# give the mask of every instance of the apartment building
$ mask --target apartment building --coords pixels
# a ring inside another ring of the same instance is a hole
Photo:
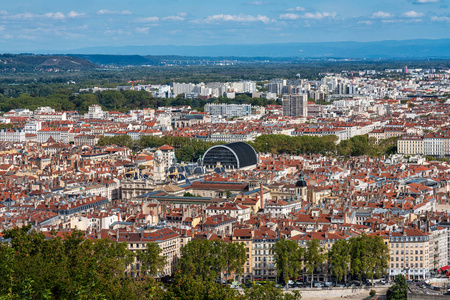
[[[156,276],[159,277],[170,276],[175,271],[175,267],[180,256],[180,235],[169,228],[163,228],[150,232],[120,232],[118,239],[119,242],[127,242],[128,249],[134,252],[146,250],[147,243],[157,243],[162,251],[161,256],[167,256],[167,262],[165,268]],[[128,266],[128,273],[132,276],[140,275],[140,271],[142,267],[141,263],[135,258],[135,260],[132,264]]]
[[[253,276],[253,250],[252,252],[253,246],[252,242],[253,240],[253,233],[252,229],[248,228],[235,228],[233,232],[232,238],[232,242],[239,243],[243,243],[245,248],[246,252],[247,259],[243,267],[242,276],[245,282],[252,280]],[[236,282],[240,278],[235,278]]]
[[[209,103],[204,106],[204,111],[208,113],[210,115],[218,115],[228,117],[243,116],[247,116],[251,115],[251,105],[249,104],[217,104],[213,103],[209,104]]]
[[[445,136],[440,134],[434,133],[429,133],[422,136],[403,136],[397,141],[398,153],[406,155],[413,155],[420,154],[434,156],[441,156],[450,155],[450,136]]]
[[[70,128],[66,127],[55,128],[53,127],[46,127],[38,131],[37,135],[37,139],[39,143],[44,143],[49,140],[51,136],[53,140],[57,142],[70,143],[68,142],[73,141]]]
[[[413,280],[418,279],[418,280],[427,278],[430,276],[429,253],[430,239],[427,234],[418,229],[409,229],[405,228],[401,231],[397,232],[391,232],[389,239],[390,251],[389,276],[392,278],[402,273],[407,279]]]
[[[411,136],[407,135],[400,138],[397,142],[397,151],[399,154],[410,155],[423,154],[423,138],[419,136]]]
[[[25,130],[21,129],[11,129],[4,128],[0,129],[0,141],[11,142],[25,142],[26,138],[26,135]]]
[[[296,116],[307,117],[308,115],[308,106],[307,95],[305,94],[299,94],[295,95],[283,95],[283,101],[282,99],[283,107],[283,116]]]
[[[436,226],[431,226],[429,234],[430,241],[429,242],[429,262],[430,270],[438,270],[438,269],[448,265],[448,235],[447,228]]]
[[[276,266],[272,249],[273,246],[279,239],[274,231],[268,229],[264,229],[259,230],[255,230],[252,242],[253,260],[253,278],[263,280],[275,280],[277,276]]]

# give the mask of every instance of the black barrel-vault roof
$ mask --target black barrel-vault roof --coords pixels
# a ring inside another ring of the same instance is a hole
[[[209,155],[213,149],[218,149],[216,148],[227,150],[234,154],[237,160],[237,168],[242,168],[253,165],[257,165],[258,159],[257,154],[253,147],[246,143],[242,142],[235,142],[227,144],[214,146],[208,149],[205,153],[203,159],[204,163],[207,164],[213,162],[215,163],[220,162],[222,163],[223,161],[216,157],[212,157],[212,155]]]

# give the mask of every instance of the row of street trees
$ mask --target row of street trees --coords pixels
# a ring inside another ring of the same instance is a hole
[[[389,258],[388,247],[384,242],[382,238],[377,236],[369,236],[364,234],[357,237],[351,238],[347,240],[337,240],[328,252],[320,244],[318,240],[307,241],[305,249],[295,241],[283,239],[278,241],[273,247],[274,257],[277,267],[278,276],[287,284],[290,278],[297,278],[297,276],[305,272],[311,276],[311,287],[313,283],[315,270],[325,264],[331,267],[332,274],[336,279],[336,281],[346,281],[349,274],[362,281],[364,279],[373,279],[387,273]]]
[[[240,293],[236,290],[216,282],[217,278],[229,277],[231,273],[240,274],[247,257],[244,246],[239,243],[203,240],[192,241],[183,247],[178,271],[173,275],[172,283],[162,284],[153,278],[166,266],[166,257],[161,255],[161,248],[155,243],[147,243],[147,249],[134,253],[127,249],[127,244],[108,239],[96,240],[86,239],[81,231],[64,233],[56,231],[46,235],[31,229],[31,225],[2,232],[6,242],[0,242],[0,299],[103,299],[145,299],[164,300],[181,299],[230,300],[236,299],[245,300],[300,300],[300,293],[284,293],[272,284],[264,286],[255,286]],[[132,276],[126,273],[127,268],[137,260],[142,264],[141,272]]]
[[[356,156],[361,155],[378,156],[387,153],[387,154],[394,153],[396,148],[396,138],[384,140],[377,144],[373,141],[369,141],[366,135],[354,137],[336,144],[337,138],[335,135],[330,135],[321,137],[309,136],[297,136],[293,137],[285,135],[263,135],[256,138],[255,141],[248,143],[258,152],[268,152],[276,154],[290,153],[291,154],[335,154],[346,156]],[[112,137],[101,136],[97,145],[105,146],[114,144],[127,147],[136,151],[145,148],[152,147],[158,147],[167,144],[174,147],[177,159],[184,162],[195,161],[211,147],[220,144],[224,142],[207,142],[197,139],[187,137],[173,136],[164,136],[160,137],[152,136],[142,136],[137,140],[133,141],[131,137],[127,135],[120,135]]]

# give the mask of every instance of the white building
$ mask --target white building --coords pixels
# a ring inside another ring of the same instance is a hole
[[[37,120],[31,120],[27,122],[24,127],[24,130],[26,134],[37,134],[38,131],[41,130],[42,127],[41,126],[42,122]]]
[[[216,104],[212,103],[210,104],[206,104],[204,108],[205,112],[206,112],[211,115],[219,115],[228,117],[243,116],[249,116],[251,113],[251,105],[247,104]]]
[[[194,84],[190,83],[173,83],[173,92],[174,96],[177,96],[181,94],[188,94],[193,93],[195,86]]]
[[[250,220],[250,208],[248,207],[232,203],[224,203],[226,204],[216,205],[212,205],[208,206],[205,210],[206,216],[208,217],[221,214],[226,215],[232,218],[236,218],[238,222]]]
[[[106,114],[99,105],[93,105],[89,106],[88,114],[85,114],[85,118],[90,119],[102,119],[104,118]]]
[[[26,139],[25,132],[23,129],[11,129],[3,128],[1,129],[0,130],[0,141],[11,142],[25,142]]]
[[[438,269],[448,265],[448,237],[447,228],[436,226],[432,226],[430,229],[429,256],[429,264],[431,270],[438,270]]]
[[[74,136],[70,134],[71,132],[70,128],[64,127],[60,128],[56,128],[48,127],[49,128],[44,128],[38,131],[37,136],[37,141],[40,143],[46,143],[51,136],[56,142],[68,143],[72,141],[74,141]],[[70,137],[73,136],[72,138]]]

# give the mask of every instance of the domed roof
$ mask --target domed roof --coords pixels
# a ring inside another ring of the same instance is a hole
[[[307,183],[306,182],[303,178],[303,176],[304,175],[300,174],[299,179],[296,183],[295,186],[298,187],[307,187]]]
[[[162,151],[158,149],[155,153],[155,155],[153,156],[158,157],[163,157],[163,152]]]
[[[306,181],[302,180],[298,180],[300,181],[297,181],[295,186],[298,187],[307,187],[307,185]]]

